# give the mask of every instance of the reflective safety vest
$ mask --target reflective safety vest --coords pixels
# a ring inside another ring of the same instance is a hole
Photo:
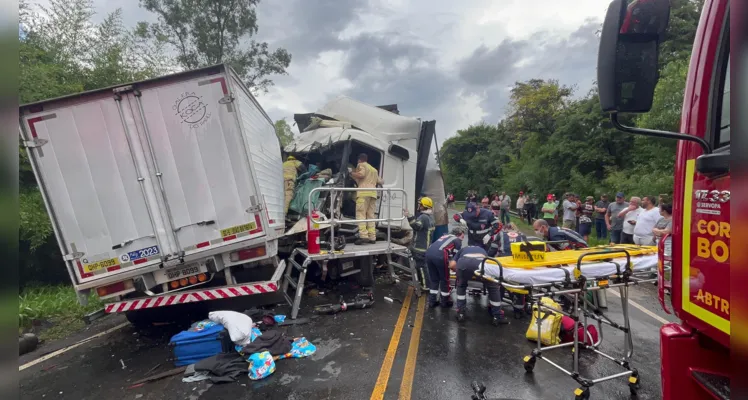
[[[288,160],[283,163],[283,176],[284,180],[295,180],[297,176],[298,168],[303,164],[297,160]]]

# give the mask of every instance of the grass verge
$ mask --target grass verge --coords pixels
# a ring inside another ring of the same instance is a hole
[[[55,286],[33,286],[25,288],[19,296],[19,331],[36,333],[41,340],[55,340],[66,336],[84,327],[83,316],[103,307],[103,303],[93,293],[89,298],[88,305],[82,307],[78,302],[75,290],[71,286],[65,285]]]

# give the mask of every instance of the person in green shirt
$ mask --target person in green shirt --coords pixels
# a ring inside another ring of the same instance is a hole
[[[556,226],[555,215],[557,204],[553,199],[553,195],[549,194],[547,196],[547,202],[542,205],[541,211],[543,214],[543,219],[548,222],[549,226]]]

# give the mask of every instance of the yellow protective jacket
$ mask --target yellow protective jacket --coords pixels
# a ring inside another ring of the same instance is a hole
[[[302,164],[299,160],[288,160],[283,163],[283,176],[284,180],[295,180],[297,178],[297,174],[298,170]]]
[[[383,184],[382,180],[379,178],[377,169],[372,166],[367,162],[358,164],[356,169],[351,172],[351,176],[357,184],[358,188],[376,188],[376,184]],[[377,191],[361,191],[356,193],[358,197],[377,197]]]

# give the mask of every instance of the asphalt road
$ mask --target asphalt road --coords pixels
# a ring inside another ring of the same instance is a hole
[[[251,381],[244,375],[237,384],[183,383],[180,376],[169,377],[134,388],[128,388],[144,376],[173,368],[168,340],[184,326],[168,325],[139,332],[129,325],[20,371],[21,399],[217,399],[364,399],[368,398],[401,399],[469,399],[472,393],[470,382],[476,379],[487,386],[487,397],[497,399],[574,399],[575,381],[540,360],[531,374],[525,372],[521,361],[535,346],[524,337],[530,319],[512,319],[509,326],[493,327],[483,298],[469,298],[468,321],[459,324],[452,309],[426,309],[424,299],[409,294],[405,286],[379,282],[375,289],[376,303],[373,309],[348,311],[334,316],[318,316],[307,324],[281,328],[291,337],[304,336],[317,346],[317,352],[310,358],[279,360],[274,375],[260,381]],[[632,363],[641,373],[640,399],[659,399],[659,327],[668,316],[661,311],[652,286],[631,288],[631,299],[648,313],[634,306],[630,307],[635,349]],[[19,364],[25,364],[47,353],[123,323],[122,317],[108,317],[87,331],[56,344],[51,344],[23,357]],[[598,355],[582,352],[580,373],[593,378],[622,371],[617,365]],[[624,379],[616,379],[593,386],[592,399],[629,399],[629,391]],[[622,356],[623,334],[606,326],[602,350],[618,357]],[[315,298],[305,298],[300,317],[309,317],[312,304],[335,302],[337,294],[328,293]],[[547,353],[550,359],[566,367],[571,368],[571,353],[566,349]],[[608,294],[609,317],[621,320],[621,306],[618,297]],[[384,302],[384,296],[407,301]],[[285,313],[288,308],[280,306],[274,312]]]

